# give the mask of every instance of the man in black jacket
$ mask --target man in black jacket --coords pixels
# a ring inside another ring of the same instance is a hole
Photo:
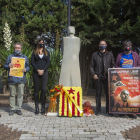
[[[102,85],[103,85],[106,97],[106,113],[110,112],[109,111],[109,105],[108,88],[108,68],[112,68],[115,67],[114,58],[112,53],[107,51],[106,50],[107,45],[105,41],[103,39],[101,42],[100,40],[99,47],[99,52],[95,52],[93,53],[90,65],[90,70],[91,68],[92,75],[95,81],[96,97],[96,110],[95,114],[97,115],[100,114],[101,110],[101,99]]]

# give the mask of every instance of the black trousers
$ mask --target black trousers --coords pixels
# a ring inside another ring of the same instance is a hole
[[[37,75],[39,74],[35,71],[33,71],[33,75],[34,87],[34,96],[38,97],[37,96],[39,95],[39,91],[40,83],[41,81],[41,103],[44,104],[44,101],[46,97],[46,90],[47,86],[46,88],[48,80],[48,71],[46,70],[43,75],[39,76],[41,75]]]
[[[101,100],[102,86],[102,84],[105,92],[106,98],[106,113],[109,112],[109,103],[108,88],[108,78],[99,78],[95,80],[95,84],[96,94],[96,111],[101,111]]]

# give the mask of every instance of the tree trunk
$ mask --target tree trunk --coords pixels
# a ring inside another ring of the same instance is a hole
[[[81,84],[83,92],[83,95],[87,95],[89,87],[89,84],[92,79],[92,76],[90,70],[90,64],[91,58],[93,51],[92,52],[93,48],[90,46],[82,46],[81,49],[79,59],[80,57],[80,64],[81,78]]]
[[[81,84],[83,92],[83,95],[87,95],[87,93],[89,82],[89,69],[88,54],[88,47],[84,46],[81,47],[80,56],[80,63],[81,77]]]

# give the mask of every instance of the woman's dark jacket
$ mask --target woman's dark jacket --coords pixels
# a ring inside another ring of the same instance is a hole
[[[47,51],[48,55],[46,57],[45,51],[43,57],[42,56],[42,60],[37,53],[35,56],[34,52],[32,53],[31,64],[36,72],[38,70],[42,70],[46,71],[47,70],[49,65],[50,65],[50,54],[48,50]]]

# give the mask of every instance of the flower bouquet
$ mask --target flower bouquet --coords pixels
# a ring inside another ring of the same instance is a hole
[[[90,116],[94,114],[93,109],[93,108],[88,100],[87,102],[83,103],[83,112],[86,116]]]
[[[62,85],[58,85],[56,86],[55,87],[55,88],[51,90],[50,91],[50,104],[48,110],[48,112],[56,112],[57,105],[57,101],[56,100],[57,96],[61,94],[63,91],[63,86]]]

